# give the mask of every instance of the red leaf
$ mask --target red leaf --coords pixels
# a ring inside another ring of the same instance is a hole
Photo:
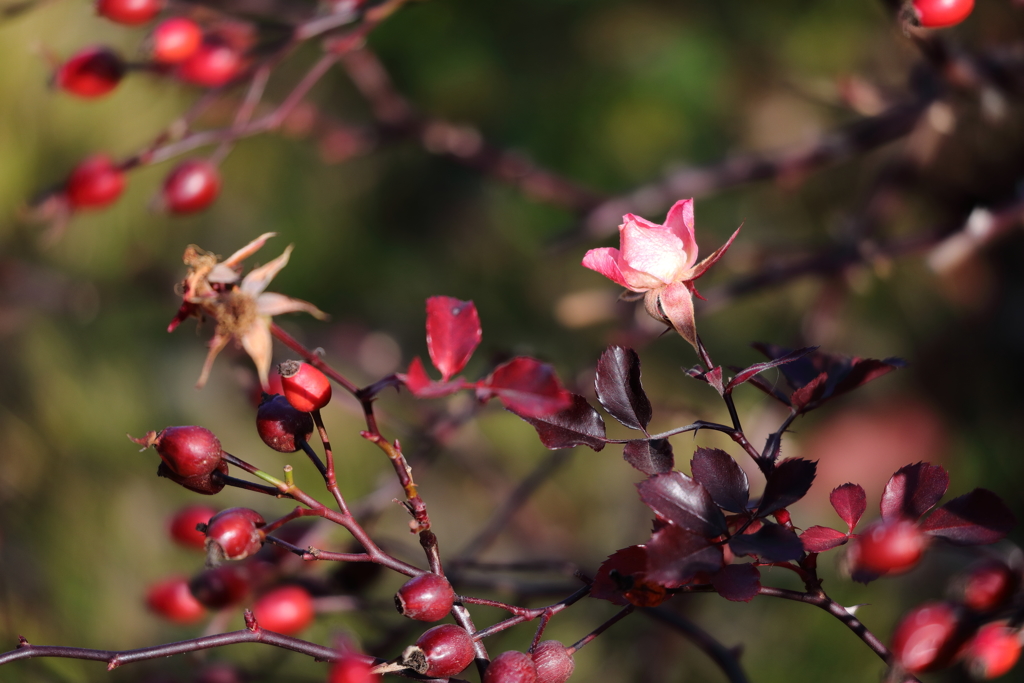
[[[729,542],[729,546],[736,555],[757,555],[762,561],[771,562],[782,562],[800,559],[803,555],[804,550],[801,539],[797,537],[796,533],[777,524],[765,523],[756,533],[734,536]]]
[[[812,409],[816,403],[822,399],[825,394],[828,377],[827,373],[823,372],[807,384],[795,391],[790,398],[793,408],[800,412],[807,410],[809,405]]]
[[[806,530],[799,536],[804,548],[808,552],[820,553],[841,546],[848,542],[849,536],[837,530],[831,528],[820,526],[812,526]]]
[[[731,601],[737,601],[748,602],[758,595],[760,587],[760,573],[757,567],[752,564],[732,564],[724,567],[712,576],[711,581],[712,585],[721,596]]]
[[[595,575],[591,590],[590,597],[607,600],[617,605],[633,604],[638,606],[649,607],[656,606],[667,598],[666,588],[647,579],[647,553],[644,545],[626,547],[617,551],[602,564]]]
[[[671,472],[674,467],[674,457],[671,443],[666,439],[657,439],[653,440],[634,440],[626,443],[623,450],[623,458],[636,469],[649,475]]]
[[[568,448],[579,445],[585,445],[596,451],[603,449],[606,444],[604,423],[599,413],[587,401],[583,396],[572,394],[570,407],[547,417],[521,417],[536,429],[543,445],[550,449]]]
[[[728,384],[724,389],[724,393],[731,393],[734,388],[750,380],[756,375],[769,369],[795,361],[801,358],[812,351],[816,350],[819,347],[805,347],[786,354],[770,361],[754,364],[739,372]]]
[[[902,467],[892,476],[885,487],[881,500],[880,507],[883,519],[890,520],[901,518],[916,521],[937,503],[946,492],[949,482],[949,475],[942,467],[923,462]]]
[[[434,365],[442,374],[442,378],[445,382],[452,376],[461,371],[481,341],[482,332],[478,313],[472,301],[462,301],[448,296],[435,296],[427,299],[427,318],[426,322],[427,344],[430,357]]]
[[[652,476],[637,485],[641,500],[662,518],[679,526],[707,538],[713,538],[727,533],[727,524],[724,516],[707,491],[696,481],[679,472],[671,472]]]
[[[694,479],[704,487],[718,506],[732,512],[745,512],[749,495],[749,486],[747,476],[732,457],[722,450],[700,447],[691,461],[691,470]]]
[[[978,488],[969,493],[949,501],[927,518],[920,527],[922,531],[960,545],[990,544],[998,541],[1005,537],[1016,524],[1015,516],[998,495],[986,489]]]
[[[549,416],[571,407],[573,403],[572,394],[565,390],[556,375],[552,366],[529,357],[517,357],[499,366],[489,377],[484,380],[483,387],[478,390],[478,396],[485,400],[496,394],[506,408],[524,418],[536,418]]]
[[[852,532],[866,510],[866,495],[864,489],[859,485],[851,483],[846,483],[834,489],[830,495],[830,502],[837,513],[848,526],[849,531]]]
[[[419,357],[415,357],[410,364],[407,373],[398,375],[399,379],[404,383],[417,398],[436,398],[446,396],[454,393],[465,387],[465,383],[461,378],[453,382],[435,382],[429,378]]]
[[[654,533],[646,548],[648,558],[647,569],[648,579],[669,588],[679,587],[689,582],[700,572],[714,573],[721,568],[723,561],[723,552],[721,546],[715,545],[702,536],[669,523]]]
[[[602,405],[614,418],[627,427],[637,430],[645,429],[652,417],[652,408],[641,383],[639,358],[634,350],[617,346],[610,346],[602,355],[598,362],[595,386],[598,398]]]
[[[816,475],[816,462],[801,459],[791,458],[779,462],[769,475],[757,512],[759,517],[763,517],[777,510],[788,507],[795,502],[803,498],[811,486]]]

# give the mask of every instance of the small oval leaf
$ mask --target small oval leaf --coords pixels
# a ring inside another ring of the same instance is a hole
[[[640,362],[635,350],[618,346],[610,346],[604,352],[598,362],[595,386],[598,398],[604,408],[618,421],[631,429],[644,430],[651,420],[652,408],[641,384]]]

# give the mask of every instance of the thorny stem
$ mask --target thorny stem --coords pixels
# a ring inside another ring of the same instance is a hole
[[[326,485],[328,490],[334,498],[342,514],[350,516],[347,506],[337,484],[333,452],[327,432],[319,409],[312,412],[312,416],[324,448],[326,463],[326,473],[325,477]]]
[[[555,604],[543,608],[527,609],[523,608],[521,613],[479,631],[473,632],[473,638],[478,641],[514,626],[541,617],[549,617],[560,612],[586,596],[590,593],[591,586],[587,585],[581,588],[571,595]]]

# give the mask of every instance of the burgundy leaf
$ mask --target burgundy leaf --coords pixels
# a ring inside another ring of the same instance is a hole
[[[722,450],[700,447],[691,461],[691,471],[694,479],[704,487],[718,506],[732,512],[745,512],[749,496],[749,488],[747,476],[732,457]]]
[[[483,382],[483,386],[478,391],[478,396],[485,400],[496,394],[506,408],[524,418],[536,418],[549,416],[571,407],[573,403],[572,394],[565,390],[558,379],[552,366],[529,357],[517,357],[501,365]]]
[[[404,383],[417,398],[436,398],[445,396],[455,393],[464,387],[465,383],[461,378],[451,382],[435,382],[429,378],[419,357],[415,357],[410,363],[407,373],[398,375],[399,379]]]
[[[433,364],[440,370],[444,381],[461,371],[481,341],[482,332],[478,313],[472,301],[462,301],[448,296],[434,296],[427,299],[427,314],[426,327],[428,351]]]
[[[900,518],[916,521],[937,503],[946,492],[949,482],[949,475],[942,467],[922,462],[902,467],[892,476],[885,487],[881,500],[880,507],[883,519],[890,520]]]
[[[790,399],[793,408],[800,412],[804,412],[816,406],[824,397],[827,386],[828,374],[823,372],[810,382],[793,393]]]
[[[786,406],[790,406],[791,404],[789,397],[777,388],[775,384],[769,383],[762,378],[754,376],[749,381],[750,383],[763,392]]]
[[[760,573],[757,567],[749,563],[744,564],[733,564],[725,566],[711,577],[711,583],[719,595],[731,601],[748,602],[758,595],[760,587]]]
[[[1000,540],[1006,536],[1016,523],[1015,517],[1003,500],[996,494],[986,489],[978,488],[971,492],[949,501],[928,517],[923,523],[920,528],[927,533],[944,538],[954,543],[962,545],[989,544]]]
[[[647,579],[647,552],[644,545],[626,547],[617,551],[601,565],[596,574],[591,588],[590,597],[607,600],[617,605],[633,604],[638,606],[649,607],[658,605],[668,597],[664,587]]]
[[[717,366],[706,373],[703,377],[705,381],[716,389],[720,395],[724,395],[723,376],[723,372],[721,366]]]
[[[671,472],[674,467],[674,458],[671,443],[666,439],[656,439],[652,440],[634,440],[626,443],[623,450],[623,458],[633,467],[649,475]]]
[[[801,388],[815,379],[824,369],[823,364],[815,362],[827,355],[822,353],[817,353],[809,356],[805,355],[797,358],[781,367],[780,370],[787,381],[794,390]],[[758,342],[751,345],[771,360],[781,359],[793,352],[789,349],[772,344]]]
[[[777,510],[784,508],[801,499],[808,491],[816,475],[817,462],[800,459],[791,458],[779,462],[769,475],[758,509],[758,516],[763,517]]]
[[[906,362],[898,358],[888,358],[883,360],[852,358],[845,373],[841,376],[828,393],[829,397],[835,397],[847,392],[885,375],[892,371],[906,366]]]
[[[796,361],[819,347],[805,347],[800,349],[790,352],[772,360],[752,365],[738,373],[728,384],[724,389],[724,393],[731,393],[734,388],[750,380],[760,373],[772,368]]]
[[[651,539],[646,545],[647,557],[647,579],[669,588],[674,588],[688,583],[699,573],[713,573],[720,569],[723,563],[723,552],[721,546],[715,545],[701,535],[670,524],[663,527],[654,533]]]
[[[846,483],[834,489],[830,495],[830,502],[837,513],[848,526],[849,531],[852,532],[866,510],[866,495],[864,489],[859,485],[851,483]]]
[[[583,396],[571,394],[571,405],[566,409],[545,417],[532,417],[520,416],[535,428],[543,445],[550,449],[568,448],[579,445],[585,445],[598,452],[605,447],[605,426],[600,414],[587,401]]]
[[[808,552],[820,553],[841,546],[848,542],[849,536],[837,530],[831,528],[820,526],[812,526],[804,531],[800,536],[804,549]]]
[[[652,418],[652,408],[641,384],[640,362],[635,350],[618,346],[609,346],[598,361],[595,385],[598,398],[603,407],[618,421],[631,429],[644,430]]]
[[[772,523],[766,523],[755,533],[736,536],[729,541],[729,546],[736,555],[757,555],[762,561],[771,562],[782,562],[800,559],[803,555],[804,548],[800,538],[793,531]]]
[[[713,538],[727,533],[727,524],[724,516],[707,491],[696,481],[679,472],[671,472],[652,476],[637,485],[641,500],[662,518],[692,532],[708,538]]]

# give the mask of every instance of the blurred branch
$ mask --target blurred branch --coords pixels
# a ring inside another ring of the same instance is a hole
[[[728,648],[696,624],[678,613],[673,612],[663,607],[643,608],[641,612],[672,627],[683,635],[710,658],[722,671],[731,683],[748,683],[749,680],[739,661],[741,647]]]

